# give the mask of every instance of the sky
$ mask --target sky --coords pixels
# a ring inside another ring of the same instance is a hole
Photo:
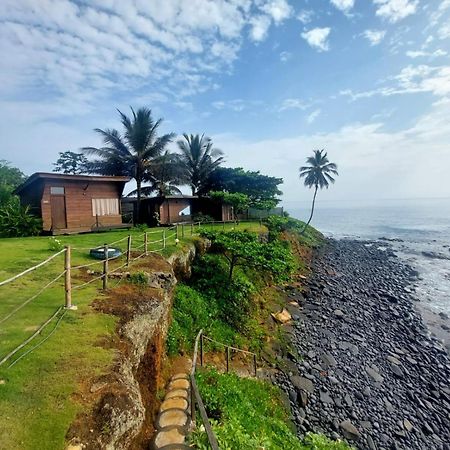
[[[398,198],[450,197],[450,0],[57,0],[0,0],[0,157],[28,174],[38,171],[51,171],[59,152],[102,144],[93,128],[120,127],[116,107],[126,113],[130,107],[150,106],[155,118],[164,118],[160,133],[206,133],[225,154],[227,166],[244,168],[283,178],[283,201],[288,205],[312,196],[298,177],[298,169],[314,149],[326,149],[330,160],[338,164],[340,174],[334,186],[320,194],[322,200],[334,202]]]

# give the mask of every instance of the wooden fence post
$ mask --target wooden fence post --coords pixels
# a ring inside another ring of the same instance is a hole
[[[177,223],[175,226],[175,238],[177,239],[179,238],[178,225]]]
[[[66,246],[65,257],[65,308],[67,309],[71,309],[72,307],[71,290],[71,248],[70,246]]]
[[[222,221],[223,227],[223,231],[225,231],[225,221]]]
[[[164,228],[163,233],[163,238],[162,236],[163,242],[163,247],[165,250],[166,246],[166,232]]]
[[[103,271],[103,290],[107,290],[108,281],[108,277],[109,249],[108,244],[104,244],[104,252]]]
[[[127,248],[127,261],[126,265],[129,266],[130,261],[131,257],[131,250],[132,240],[131,235],[128,235]]]
[[[191,397],[191,420],[194,426],[195,426],[196,420],[196,413],[195,402],[196,402],[195,398],[194,387],[194,383],[192,383],[192,379],[194,379],[195,375],[193,374],[191,374],[191,387],[190,391]]]
[[[181,234],[183,239],[185,237],[184,226],[184,224],[181,224],[181,230],[182,228]]]
[[[227,373],[229,372],[230,356],[230,350],[228,346],[226,348],[226,369]]]
[[[144,237],[144,248],[145,256],[149,255],[148,254],[148,237],[147,232],[145,232]]]
[[[193,224],[191,221],[190,227],[191,233],[191,237],[193,234]]]
[[[257,375],[257,365],[256,354],[253,355],[254,369],[254,374],[256,378]]]
[[[200,344],[200,365],[203,366],[203,334],[201,335]]]

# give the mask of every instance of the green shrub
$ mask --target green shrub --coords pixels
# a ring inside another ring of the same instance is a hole
[[[29,206],[24,207],[20,205],[18,199],[13,199],[5,205],[0,208],[0,236],[7,237],[22,237],[39,235],[42,230],[42,221],[38,218],[31,214]]]
[[[55,237],[50,237],[48,241],[49,242],[48,249],[52,251],[59,251],[63,249],[64,248],[64,244],[58,239]]]
[[[148,285],[148,275],[147,273],[142,271],[138,271],[130,274],[129,281],[131,283],[138,286],[144,286]]]

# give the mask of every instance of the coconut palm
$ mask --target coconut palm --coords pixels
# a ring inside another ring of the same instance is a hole
[[[221,156],[223,152],[217,149],[213,148],[213,144],[210,138],[203,135],[192,135],[183,134],[184,140],[179,140],[177,143],[181,152],[180,161],[184,173],[184,177],[192,190],[192,195],[196,195],[204,193],[205,187],[211,174],[225,159]]]
[[[162,155],[153,159],[151,163],[149,172],[146,174],[146,178],[150,183],[150,185],[142,187],[141,194],[148,196],[156,192],[160,196],[164,196],[178,194],[182,193],[180,189],[176,186],[186,183],[183,177],[183,173],[178,154],[170,153],[167,149]],[[128,196],[135,196],[137,193],[136,189],[128,194]]]
[[[335,179],[332,175],[338,176],[337,165],[328,161],[327,153],[323,150],[314,150],[314,156],[306,158],[307,166],[299,167],[299,177],[304,179],[304,185],[309,188],[314,188],[314,192],[310,217],[308,221],[302,229],[301,233],[305,233],[304,232],[311,221],[314,213],[315,202],[318,189],[328,188],[330,183],[334,183]]]
[[[104,147],[99,148],[93,147],[86,147],[82,149],[85,153],[97,156],[97,160],[92,161],[88,166],[89,172],[105,175],[119,175],[130,176],[136,180],[137,207],[136,211],[138,223],[140,219],[142,188],[142,183],[150,179],[152,162],[163,153],[166,147],[175,135],[171,133],[158,137],[157,131],[163,119],[154,120],[150,109],[143,107],[135,111],[131,107],[132,117],[130,118],[118,110],[124,130],[123,136],[115,129],[95,129],[103,138]]]

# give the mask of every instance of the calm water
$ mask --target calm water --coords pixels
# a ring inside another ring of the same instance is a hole
[[[417,296],[429,307],[437,312],[443,311],[450,313],[450,199],[422,199],[418,200],[390,200],[381,202],[351,203],[332,204],[326,202],[318,203],[312,224],[326,235],[338,238],[377,239],[384,237],[391,239],[400,239],[402,242],[391,242],[398,255],[419,271],[421,279],[417,287]],[[309,215],[309,204],[300,202],[285,205],[291,216],[304,220]],[[428,258],[421,252],[433,252],[449,259]]]

